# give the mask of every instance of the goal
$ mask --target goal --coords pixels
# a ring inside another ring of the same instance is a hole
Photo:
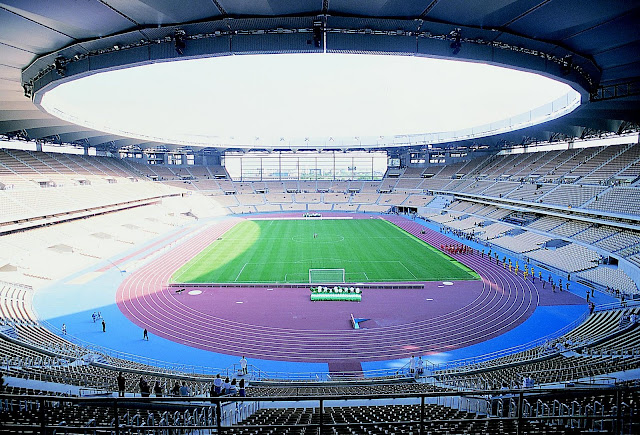
[[[309,269],[309,283],[345,283],[345,269]]]

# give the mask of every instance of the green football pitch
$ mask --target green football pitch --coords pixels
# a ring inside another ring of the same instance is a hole
[[[480,277],[472,270],[390,223],[381,219],[362,219],[310,220],[249,220],[239,223],[181,267],[172,277],[172,282],[199,283],[309,283],[309,269],[344,269],[345,282],[433,281],[438,280],[472,280]]]

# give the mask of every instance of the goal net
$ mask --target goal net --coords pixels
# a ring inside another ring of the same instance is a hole
[[[309,269],[309,283],[345,283],[345,269]]]

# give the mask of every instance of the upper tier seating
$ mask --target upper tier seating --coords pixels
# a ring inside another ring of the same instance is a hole
[[[85,184],[105,184],[115,180],[126,178],[140,178],[140,171],[129,163],[118,159],[104,157],[49,153],[3,149],[0,152],[0,187],[18,189],[29,189],[44,186],[55,186]]]
[[[612,177],[630,165],[636,162],[640,157],[640,144],[636,144],[631,146],[627,146],[609,147],[613,152],[614,157],[603,164],[592,172],[580,179],[580,183],[589,184],[602,184],[609,180]]]
[[[598,196],[591,202],[585,206],[586,209],[599,210],[612,213],[621,213],[633,215],[637,215],[640,208],[640,189],[636,188],[622,187],[615,187]]]
[[[567,207],[579,207],[604,191],[606,187],[596,186],[589,186],[564,184],[559,186],[551,191],[545,195],[538,201],[547,204],[557,205]]]
[[[81,213],[89,209],[97,209],[139,201],[148,200],[178,193],[176,189],[165,185],[142,181],[133,183],[127,180],[121,183],[98,185],[74,186],[42,189],[8,190],[0,191],[0,224],[13,222],[17,220],[31,219],[66,214]]]

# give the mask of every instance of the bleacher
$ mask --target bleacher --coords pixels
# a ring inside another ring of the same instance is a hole
[[[11,150],[4,150],[0,156],[0,173],[6,173],[4,184],[15,189],[0,191],[5,198],[0,213],[9,224],[25,216],[48,214],[52,210],[61,211],[68,217],[64,204],[68,197],[81,198],[82,192],[87,192],[85,208],[114,207],[103,202],[95,202],[94,198],[113,198],[122,192],[118,205],[141,200],[154,188],[161,194],[189,190],[206,192],[227,213],[330,211],[385,213],[393,206],[424,207],[431,202],[432,196],[421,193],[435,190],[531,203],[549,204],[564,207],[633,214],[640,204],[640,189],[633,187],[607,187],[602,185],[622,174],[632,178],[640,152],[638,144],[498,156],[470,160],[426,170],[422,168],[405,168],[380,181],[306,181],[300,180],[239,182],[231,181],[222,166],[173,167],[160,165],[143,165],[136,162],[105,158]],[[474,217],[461,221],[452,220],[459,215],[436,215],[432,220],[442,224],[451,223],[453,229],[472,230],[483,240],[493,239],[497,245],[514,252],[529,252],[546,241],[546,235],[525,234],[512,238],[503,234],[510,231],[499,222],[511,214],[510,210],[491,205],[467,201],[455,203],[449,210],[468,213]],[[550,235],[596,246],[629,259],[632,263],[638,261],[640,238],[634,232],[617,230],[614,226],[594,226],[585,222],[544,215],[526,226]],[[135,243],[135,229],[119,228],[110,240],[128,239]],[[107,195],[99,191],[101,185],[112,189]],[[163,181],[159,183],[144,182],[145,177]],[[19,186],[13,185],[7,177],[19,180]],[[138,196],[133,195],[137,188],[144,193]],[[94,256],[87,241],[87,253]],[[546,259],[547,253],[535,253]],[[63,189],[76,189],[67,194]],[[158,186],[176,190],[161,190]],[[490,222],[483,221],[480,216],[486,217]],[[143,180],[135,184],[130,180]],[[426,173],[431,178],[421,178]]]
[[[640,205],[640,189],[634,186],[607,186],[608,182],[623,174],[631,178],[637,170],[638,145],[613,149],[581,149],[484,158],[430,169],[410,168],[382,181],[232,181],[223,167],[171,167],[142,165],[132,162],[82,156],[52,156],[46,153],[4,151],[0,155],[0,182],[14,189],[0,190],[0,216],[9,225],[21,220],[63,213],[68,216],[89,208],[108,210],[132,202],[149,202],[163,196],[164,202],[83,219],[80,224],[70,222],[16,233],[0,237],[0,247],[29,259],[7,275],[35,285],[70,273],[69,263],[80,268],[163,233],[193,218],[172,211],[164,203],[170,195],[188,190],[210,194],[192,198],[191,206],[226,213],[332,211],[386,213],[394,206],[425,207],[435,198],[426,191],[469,195],[445,208],[424,215],[438,224],[466,232],[473,231],[478,238],[585,281],[629,293],[638,292],[635,282],[619,268],[596,267],[602,255],[584,244],[613,253],[640,266],[640,235],[637,231],[551,215],[536,210],[537,219],[527,221],[516,236],[504,235],[515,227],[502,220],[514,212],[493,201],[475,202],[473,196],[619,214],[636,215]],[[466,367],[475,374],[442,372],[442,384],[381,382],[377,384],[292,386],[252,385],[248,390],[253,396],[292,397],[373,394],[390,395],[440,392],[466,385],[498,386],[502,381],[516,386],[526,374],[541,382],[558,383],[640,368],[635,350],[640,344],[640,328],[632,325],[620,332],[621,311],[596,312],[589,320],[565,336],[573,342],[577,354],[567,355],[541,348],[527,351],[526,356],[511,355],[501,362]],[[124,369],[129,393],[139,393],[136,386],[141,371],[149,382],[161,381],[165,394],[172,383],[186,377],[193,391],[206,396],[209,382],[185,373],[162,374],[159,369],[103,355],[102,365],[75,362],[83,350],[40,326],[30,308],[28,287],[8,283],[0,286],[0,316],[15,336],[13,340],[0,336],[6,373],[17,378],[35,379],[114,392],[116,372]],[[464,413],[446,406],[434,410],[430,418],[470,420],[456,425],[441,422],[427,427],[433,433],[485,433],[494,423],[481,415]],[[391,433],[386,426],[357,429],[359,420],[350,420],[354,407],[325,408],[323,414],[328,422],[349,421],[350,433]],[[384,414],[386,420],[413,419],[417,411],[384,404],[376,415],[363,410],[358,419]],[[318,421],[317,409],[300,412],[288,408],[297,422]],[[257,412],[254,420],[237,414],[236,419],[249,427],[252,420],[267,425],[273,421]],[[556,237],[566,240],[558,249],[544,249],[544,244]],[[540,424],[540,434],[564,430],[564,426]],[[396,433],[409,432],[417,427],[397,425]],[[252,433],[249,429],[233,428],[229,433]],[[509,433],[513,428],[506,423],[496,429]],[[84,422],[89,414],[67,416]],[[423,172],[434,177],[421,179]],[[37,249],[47,253],[35,255]]]
[[[533,255],[534,251],[540,249],[543,244],[551,239],[551,237],[530,232],[524,232],[515,236],[505,235],[501,237],[493,239],[492,243],[503,248],[516,253],[528,253],[529,257]]]
[[[393,433],[418,429],[416,423],[421,411],[424,417],[423,428],[431,433],[446,434],[453,430],[469,434],[496,430],[518,433],[515,409],[504,405],[496,407],[495,400],[480,400],[475,406],[482,405],[480,414],[470,413],[459,402],[449,401],[438,404],[427,402],[422,412],[419,405],[400,405],[392,403],[393,397],[438,394],[444,397],[457,395],[468,389],[488,388],[497,391],[501,385],[518,388],[525,377],[534,379],[538,388],[550,383],[565,382],[636,369],[640,366],[640,354],[637,350],[640,339],[640,324],[621,324],[621,319],[640,312],[639,308],[596,312],[577,328],[552,343],[546,343],[534,349],[488,362],[433,372],[437,383],[422,383],[411,379],[374,379],[360,382],[304,383],[296,385],[274,382],[252,382],[247,389],[247,396],[261,401],[280,398],[293,402],[293,406],[277,407],[255,406],[248,410],[243,407],[251,402],[241,402],[243,406],[221,406],[224,411],[218,424],[214,417],[207,421],[209,425],[223,424],[227,433],[264,433],[264,429],[254,432],[254,427],[269,428],[275,433],[286,433],[285,425],[317,424],[321,414],[318,408],[295,408],[295,401],[321,397],[325,400],[364,397],[369,406],[345,404],[322,408],[323,422],[329,425],[336,423],[350,429],[345,433]],[[163,396],[169,396],[172,385],[185,381],[195,397],[209,398],[212,376],[173,372],[167,373],[146,365],[106,356],[98,363],[81,361],[83,350],[35,324],[19,324],[18,340],[9,340],[0,335],[0,347],[4,356],[2,363],[6,374],[14,378],[80,387],[94,391],[116,392],[116,374],[122,372],[125,378],[125,388],[128,395],[140,395],[138,381],[142,377],[151,385],[159,384]],[[65,407],[47,414],[48,424],[65,426],[75,422],[82,427],[92,420],[95,427],[108,427],[112,422],[112,414],[84,406],[81,413],[72,405],[70,415]],[[4,422],[10,425],[27,425],[34,421],[32,414],[23,411],[30,406],[23,397],[21,406],[14,406],[13,402],[4,402]],[[565,424],[535,420],[526,423],[528,432],[533,424],[543,433],[565,433]],[[531,398],[539,395],[538,402],[551,404],[559,398],[543,389],[530,391]],[[35,391],[26,388],[9,387],[8,392],[17,398]],[[592,398],[602,404],[613,403],[608,397],[589,390]],[[187,406],[184,402],[171,402],[182,414]],[[505,420],[486,418],[489,416],[515,418]],[[170,423],[178,427],[181,420]],[[159,414],[150,425],[156,425]],[[377,405],[371,396],[382,402]]]
[[[535,251],[529,252],[528,255],[531,259],[551,266],[566,273],[575,272],[593,268],[597,265],[601,258],[597,252],[583,246],[574,244],[570,244],[556,249],[542,249]]]
[[[605,267],[597,267],[579,273],[577,276],[586,280],[597,284],[603,287],[610,287],[628,294],[639,294],[638,288],[635,282],[625,273],[622,270]]]
[[[636,188],[622,187],[613,187],[597,197],[584,208],[603,211],[611,213],[620,213],[634,215],[640,210],[640,189]]]

